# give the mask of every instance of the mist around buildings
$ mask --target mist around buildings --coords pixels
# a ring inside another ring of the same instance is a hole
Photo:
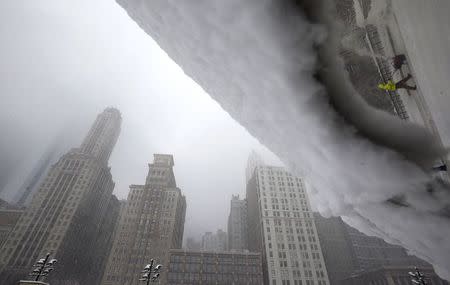
[[[448,152],[450,115],[448,50],[450,42],[443,31],[450,29],[448,18],[449,3],[442,0],[425,3],[417,0],[226,1],[175,2],[162,0],[148,1],[133,0],[64,2],[47,0],[41,2],[7,1],[0,4],[2,46],[0,50],[0,99],[0,284],[105,285],[142,284],[252,284],[283,285],[447,284],[450,277]]]

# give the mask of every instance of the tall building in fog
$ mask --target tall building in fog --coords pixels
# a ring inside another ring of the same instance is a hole
[[[3,192],[6,192],[8,184],[11,178],[15,173],[18,169],[17,155],[11,149],[7,148],[14,144],[7,142],[3,141],[6,134],[2,133],[2,138],[0,141],[0,194],[0,198],[3,198]]]
[[[359,268],[358,267],[356,257],[353,251],[352,244],[345,226],[344,223],[340,217],[325,218],[314,212],[315,221],[320,241],[327,270],[331,285],[336,285],[340,284],[340,281],[348,277]]]
[[[249,250],[253,252],[262,252],[264,278],[264,284],[277,285],[330,285],[313,216],[303,180],[293,176],[282,168],[255,164],[250,170],[251,176],[247,184],[248,230]]]
[[[202,250],[209,251],[211,251],[222,252],[227,250],[227,245],[228,237],[227,233],[220,229],[215,233],[210,232],[206,232],[202,237]]]
[[[121,119],[120,111],[113,108],[106,108],[97,118],[83,142],[80,148],[73,149],[59,159],[57,163],[51,166],[29,206],[24,212],[1,249],[0,254],[1,270],[0,279],[6,284],[16,284],[17,278],[24,278],[29,272],[34,262],[48,252],[60,262],[50,277],[51,284],[87,284],[98,278],[98,260],[92,257],[92,253],[100,254],[98,240],[104,240],[104,236],[111,232],[112,228],[105,228],[104,223],[114,211],[114,198],[112,194],[114,185],[108,165],[109,157],[120,133]]]
[[[96,120],[90,129],[79,150],[80,153],[90,156],[95,157],[98,162],[102,164],[107,165],[110,156],[120,133],[121,117],[120,113],[117,109],[111,108],[107,108],[105,111],[98,115]]]
[[[46,151],[38,161],[25,181],[20,189],[16,193],[14,198],[14,202],[19,206],[27,206],[30,202],[34,194],[39,188],[40,184],[44,178],[50,166],[56,159],[56,149],[57,149],[54,145]]]
[[[187,238],[186,241],[185,249],[189,251],[200,251],[202,246],[201,241],[196,240],[195,238],[189,237],[191,238]]]
[[[264,165],[263,159],[260,156],[256,151],[252,150],[249,156],[247,161],[246,172],[246,185],[253,176],[255,168],[259,165]]]
[[[227,228],[228,236],[228,249],[231,251],[242,251],[248,249],[247,226],[247,203],[245,199],[239,199],[239,195],[233,195],[230,204],[230,213],[228,219],[228,230]]]
[[[102,220],[98,229],[98,233],[93,250],[89,253],[91,258],[93,259],[93,263],[90,271],[94,273],[89,281],[90,284],[100,284],[102,278],[104,273],[113,244],[116,230],[118,226],[118,220],[120,212],[121,207],[123,207],[123,202],[118,200],[113,194],[107,207],[108,213],[104,215]]]
[[[119,222],[115,235],[114,242],[102,280],[103,285],[117,285],[138,284],[142,269],[153,258],[156,262],[167,266],[169,249],[180,249],[182,245],[186,208],[186,201],[179,188],[177,187],[173,170],[174,162],[172,155],[155,154],[153,163],[149,165],[149,171],[144,185],[131,185],[127,200],[121,210]],[[163,270],[161,279],[165,279],[165,271]]]
[[[417,266],[421,268],[432,268],[432,266],[424,261],[412,255],[409,255],[403,247],[387,243],[380,238],[366,235],[348,225],[339,217],[325,218],[318,214],[314,213],[318,233],[330,279],[331,285],[335,285],[342,284],[342,280],[346,279],[355,274],[361,274],[364,272],[371,272],[383,268],[396,268],[396,270],[401,270],[398,268],[413,268]]]

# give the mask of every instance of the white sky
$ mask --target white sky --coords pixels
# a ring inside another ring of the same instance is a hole
[[[245,194],[245,168],[248,155],[251,149],[258,151],[268,163],[280,164],[279,160],[255,140],[177,66],[168,57],[147,34],[143,32],[113,0],[74,0],[70,1],[52,0],[31,1],[19,0],[1,0],[0,5],[0,123],[0,131],[8,137],[7,143],[1,145],[0,152],[12,154],[12,159],[19,161],[21,171],[16,172],[9,186],[10,192],[14,190],[54,137],[64,129],[64,149],[78,145],[98,113],[108,106],[118,107],[123,117],[122,131],[110,162],[116,186],[115,191],[119,198],[126,198],[129,184],[143,184],[153,153],[172,153],[175,159],[175,173],[178,185],[187,198],[187,208],[185,236],[198,236],[203,232],[226,227],[231,194]]]

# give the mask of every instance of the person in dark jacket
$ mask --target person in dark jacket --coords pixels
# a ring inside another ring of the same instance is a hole
[[[395,71],[400,69],[402,66],[402,65],[406,64],[406,56],[404,54],[400,54],[395,56],[392,58],[392,64],[394,68]]]

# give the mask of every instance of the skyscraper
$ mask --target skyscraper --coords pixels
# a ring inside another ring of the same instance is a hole
[[[256,151],[252,150],[249,156],[247,161],[246,172],[246,185],[252,177],[255,169],[258,165],[264,165],[263,159],[262,159]]]
[[[108,285],[117,285],[138,284],[142,269],[153,259],[167,268],[169,249],[180,249],[182,244],[186,207],[186,201],[180,190],[176,185],[173,169],[174,163],[172,155],[160,154],[155,154],[153,163],[149,165],[149,169],[145,185],[131,185],[128,197],[121,211],[114,242],[101,284]],[[165,279],[165,271],[163,270],[161,279]]]
[[[325,218],[317,213],[314,213],[315,222],[319,237],[327,270],[331,285],[339,285],[341,280],[349,277],[353,272],[357,271],[358,267],[356,257],[353,251],[352,244],[348,234],[347,229],[344,225],[344,223],[340,217]]]
[[[233,195],[230,204],[230,212],[228,220],[228,249],[231,251],[242,251],[248,249],[247,234],[247,203],[245,199],[239,199],[239,195]]]
[[[255,165],[250,179],[247,184],[248,226],[249,251],[262,253],[264,280],[264,284],[277,285],[329,285],[329,282],[313,216],[306,191],[306,187],[302,179],[293,176],[282,168],[269,166]]]
[[[94,251],[89,253],[94,260],[93,265],[90,269],[95,274],[92,274],[92,279],[88,281],[91,284],[100,284],[101,280],[103,276],[111,249],[113,245],[116,229],[118,226],[118,219],[121,207],[123,204],[112,194],[108,207],[108,214],[103,216],[103,219],[100,224],[102,225],[98,229],[98,234],[95,243]]]
[[[121,118],[120,112],[113,108],[107,108],[99,115],[84,141],[81,148],[76,148],[63,155],[56,164],[52,165],[29,206],[24,212],[1,249],[0,258],[2,272],[0,278],[5,284],[16,284],[16,280],[26,275],[32,267],[33,263],[48,252],[60,261],[50,278],[52,284],[88,284],[90,280],[96,279],[98,274],[91,269],[96,268],[95,259],[91,257],[91,252],[98,252],[96,241],[104,233],[100,232],[105,215],[109,215],[114,184],[108,165],[108,160],[120,132]]]
[[[94,123],[82,144],[79,151],[84,154],[95,157],[100,162],[106,165],[108,161],[118,137],[120,133],[121,117],[120,113],[117,109],[111,108],[107,108],[105,111],[98,115]]]
[[[4,195],[7,190],[8,183],[10,182],[11,178],[19,168],[18,158],[17,153],[14,153],[14,148],[10,147],[14,145],[14,141],[7,141],[8,137],[8,134],[2,133],[2,138],[0,141],[0,198],[5,198]]]
[[[195,238],[189,237],[191,238],[187,238],[186,241],[185,249],[189,251],[200,251],[202,246],[201,241],[197,241]]]
[[[36,164],[22,186],[16,194],[14,198],[15,203],[19,206],[24,206],[28,205],[32,198],[34,193],[38,190],[40,184],[50,166],[56,159],[56,147],[53,145],[45,152]]]
[[[220,229],[215,233],[210,232],[206,232],[202,237],[202,250],[209,251],[211,251],[222,252],[227,250],[227,242],[228,238],[227,233]]]
[[[339,217],[324,218],[316,212],[314,215],[322,249],[330,279],[331,285],[337,284],[341,284],[343,280],[357,273],[370,272],[384,267],[389,268],[414,268],[414,266],[418,266],[422,268],[432,268],[432,266],[424,261],[412,255],[409,255],[403,247],[396,245],[390,244],[379,238],[366,235],[348,225]]]

